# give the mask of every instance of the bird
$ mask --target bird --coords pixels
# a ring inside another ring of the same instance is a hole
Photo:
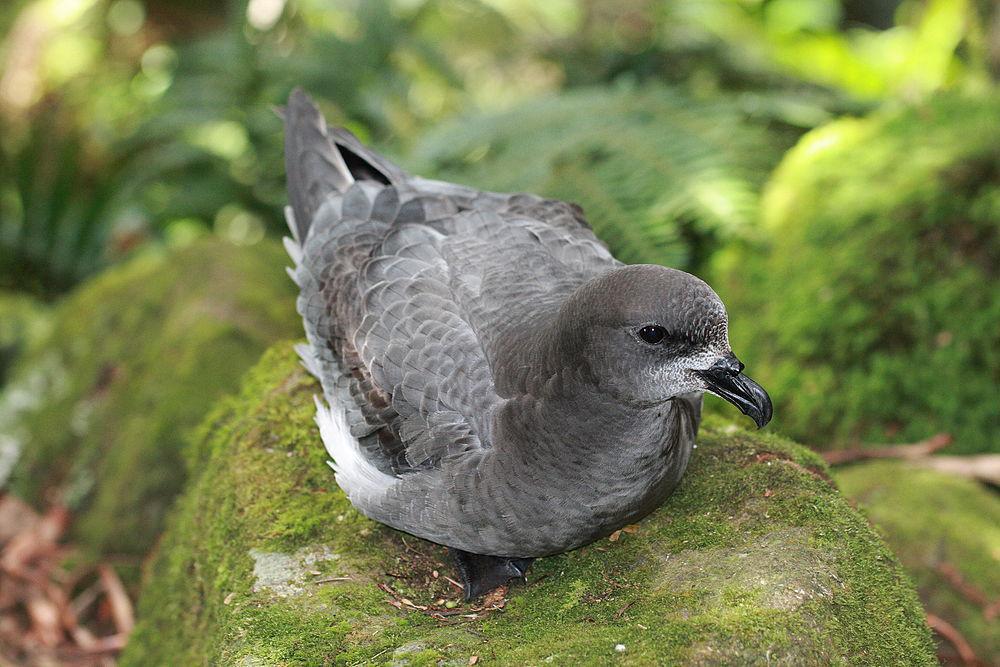
[[[726,307],[708,284],[687,272],[659,265],[623,265],[597,237],[577,205],[530,194],[502,194],[412,175],[369,148],[344,128],[330,127],[308,94],[295,88],[283,110],[290,237],[285,238],[307,341],[296,347],[306,369],[320,381],[323,397],[316,397],[316,421],[339,487],[358,511],[377,522],[449,548],[468,601],[525,576],[533,559],[569,551],[607,536],[651,513],[676,489],[688,465],[700,421],[703,392],[713,393],[735,405],[761,428],[772,418],[772,406],[766,390],[749,378],[729,345]]]

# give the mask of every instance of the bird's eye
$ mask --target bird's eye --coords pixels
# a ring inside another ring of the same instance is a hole
[[[661,342],[666,336],[667,332],[663,327],[656,325],[648,325],[639,329],[637,333],[640,338],[646,343],[655,345]]]

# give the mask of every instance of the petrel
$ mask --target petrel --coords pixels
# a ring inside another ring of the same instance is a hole
[[[284,111],[289,226],[293,237],[285,242],[296,267],[289,272],[301,290],[297,303],[309,342],[298,347],[305,366],[322,383],[323,399],[317,398],[317,423],[339,486],[362,514],[389,526],[451,548],[469,600],[523,575],[534,558],[565,552],[599,539],[653,512],[677,486],[688,464],[700,418],[702,392],[709,391],[734,404],[761,428],[771,419],[772,405],[766,392],[748,377],[729,346],[727,311],[707,283],[683,271],[654,265],[624,265],[596,238],[578,206],[529,194],[500,194],[413,176],[366,147],[344,128],[330,128],[305,92],[295,90]]]

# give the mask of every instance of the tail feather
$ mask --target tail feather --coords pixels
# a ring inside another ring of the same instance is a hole
[[[328,133],[339,149],[356,180],[372,180],[387,185],[399,185],[409,179],[409,175],[400,167],[364,145],[354,134],[344,128],[327,127]]]
[[[304,243],[314,214],[329,193],[346,191],[355,180],[341,153],[329,136],[323,117],[308,95],[300,89],[295,89],[290,96],[288,104],[284,111],[285,131],[285,156],[288,193],[294,220],[293,234],[299,243]]]
[[[291,93],[286,107],[274,109],[285,123],[285,155],[288,195],[291,206],[286,208],[286,218],[294,241],[302,247],[314,215],[328,195],[332,193],[345,193],[355,181],[373,181],[388,186],[401,186],[412,178],[403,169],[367,147],[349,131],[343,128],[328,127],[319,111],[309,96],[299,88]]]
[[[301,245],[302,241],[299,237],[299,231],[293,210],[291,206],[286,205],[284,208],[284,217],[293,239],[297,244]]]
[[[283,239],[283,244],[288,254],[297,267],[302,261],[302,253],[301,246],[292,239],[285,237]]]

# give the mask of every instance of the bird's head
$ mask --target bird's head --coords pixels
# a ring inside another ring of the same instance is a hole
[[[579,288],[562,307],[557,326],[563,362],[586,368],[589,376],[604,390],[614,395],[617,400],[636,405],[652,405],[692,391],[708,391],[732,403],[762,428],[772,416],[772,405],[766,390],[742,373],[743,367],[729,346],[727,314],[721,300],[705,282],[685,272],[654,265],[632,265],[615,269],[593,279]]]

